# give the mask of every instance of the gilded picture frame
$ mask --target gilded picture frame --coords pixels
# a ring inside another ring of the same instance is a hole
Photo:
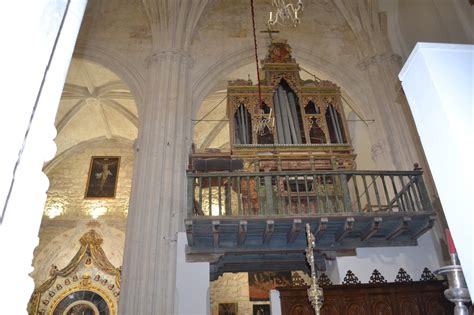
[[[253,304],[253,315],[271,315],[271,313],[270,304]]]
[[[269,291],[278,287],[283,286],[287,286],[291,285],[291,272],[287,271],[281,272],[266,271],[262,272],[248,272],[249,288],[249,293],[250,301],[269,301],[270,297],[269,295]]]

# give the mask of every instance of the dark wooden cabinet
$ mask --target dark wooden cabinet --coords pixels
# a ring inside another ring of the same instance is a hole
[[[449,315],[453,313],[454,305],[445,298],[443,293],[446,288],[442,282],[438,281],[428,282],[394,283],[376,284],[340,285],[327,286],[323,288],[325,301],[320,314],[324,315],[445,315]],[[283,315],[313,315],[314,312],[307,298],[307,287],[283,287],[278,289],[280,292],[281,306]]]

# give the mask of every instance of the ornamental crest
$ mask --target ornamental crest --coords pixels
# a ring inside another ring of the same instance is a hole
[[[291,48],[285,41],[283,42],[274,42],[269,46],[268,55],[266,59],[265,60],[266,63],[287,63],[292,61],[291,52]]]

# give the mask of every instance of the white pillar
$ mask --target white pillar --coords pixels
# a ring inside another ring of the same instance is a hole
[[[53,139],[56,135],[54,121],[62,90],[87,1],[36,0],[28,3],[26,8],[24,2],[10,1],[2,5],[0,16],[0,26],[3,45],[3,53],[1,63],[0,84],[5,88],[1,95],[5,106],[0,106],[0,125],[2,137],[2,162],[0,166],[0,251],[2,255],[0,262],[0,296],[2,296],[2,313],[15,314],[26,313],[27,304],[34,288],[33,280],[27,274],[32,271],[33,251],[38,242],[38,234],[48,187],[48,179],[42,171],[43,163],[54,156],[56,149]]]
[[[176,283],[176,315],[203,315],[208,314],[210,301],[208,293],[210,280],[210,268],[208,262],[203,262],[187,263],[185,257],[185,248],[187,245],[186,232],[179,232],[177,240],[177,260]]]
[[[183,53],[175,51],[161,51],[152,55],[149,61],[149,73],[146,92],[146,100],[141,109],[139,132],[130,205],[128,216],[123,273],[123,283],[120,300],[119,314],[174,314],[177,232],[184,225],[183,214],[186,208],[186,176],[187,156],[191,141],[191,109],[189,75],[190,57]]]
[[[270,300],[271,314],[274,315],[281,315],[281,305],[280,292],[277,290],[270,290]]]
[[[416,124],[436,185],[448,224],[452,234],[470,291],[474,291],[474,240],[473,225],[474,221],[473,184],[474,173],[472,163],[473,150],[472,146],[474,131],[473,117],[474,99],[474,45],[462,45],[418,43],[414,49],[399,75],[401,81],[413,114]]]
[[[140,108],[140,123],[128,221],[124,254],[123,280],[119,305],[119,314],[127,315],[134,314],[175,314],[177,239],[177,232],[184,229],[184,215],[186,211],[186,173],[189,151],[192,140],[192,130],[191,115],[192,109],[190,71],[192,60],[188,53],[196,25],[210,0],[142,0],[149,22],[153,38],[153,51],[147,60],[148,77],[144,95],[144,103]]]

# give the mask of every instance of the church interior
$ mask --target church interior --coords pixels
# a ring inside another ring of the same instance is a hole
[[[474,5],[468,0],[139,0],[88,1],[54,121],[56,154],[43,166],[49,185],[30,274],[35,286],[28,304],[28,314],[183,314],[243,315],[315,314],[308,297],[315,277],[325,299],[316,314],[448,314],[453,305],[441,295],[447,285],[432,273],[449,262],[445,215],[398,74],[417,42],[474,44]],[[291,17],[277,14],[280,3],[291,3]]]

